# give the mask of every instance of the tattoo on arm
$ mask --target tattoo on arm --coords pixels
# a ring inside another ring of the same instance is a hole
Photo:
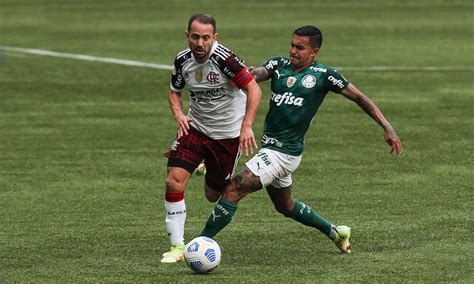
[[[371,116],[374,117],[375,115],[376,108],[373,102],[369,100],[366,96],[361,96],[357,102],[358,105],[367,113]]]
[[[385,129],[387,128],[391,128],[390,124],[385,118],[379,109],[367,96],[363,95],[357,100],[357,104],[369,115],[381,126]]]

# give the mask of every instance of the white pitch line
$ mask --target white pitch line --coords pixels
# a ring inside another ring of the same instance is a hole
[[[0,46],[0,50],[11,52],[23,53],[46,56],[66,58],[81,60],[90,61],[110,63],[115,64],[132,66],[145,67],[166,70],[172,70],[174,66],[162,64],[149,63],[137,61],[120,59],[104,57],[98,57],[87,55],[55,52],[53,51],[35,49],[23,48],[3,46]]]
[[[102,62],[123,65],[134,66],[166,70],[172,70],[174,66],[163,64],[151,63],[129,60],[104,57],[99,57],[88,55],[66,53],[44,50],[3,46],[0,45],[0,50],[10,52],[23,53],[46,56],[66,58],[89,61]],[[368,66],[366,67],[335,67],[335,69],[345,71],[379,72],[388,71],[419,71],[426,72],[433,71],[431,72],[444,71],[474,71],[474,66],[397,66]]]
[[[369,66],[367,67],[334,67],[334,69],[348,71],[375,71],[373,72],[382,71],[432,71],[436,72],[437,71],[474,71],[474,67],[464,66]]]

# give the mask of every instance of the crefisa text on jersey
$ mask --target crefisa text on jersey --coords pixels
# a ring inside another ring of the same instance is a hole
[[[344,88],[344,84],[343,81],[332,76],[330,76],[329,75],[328,80],[332,82],[334,86],[338,86],[340,88]]]
[[[292,96],[294,95],[290,92],[286,92],[281,95],[282,94],[277,94],[272,92],[271,100],[275,102],[277,107],[284,103],[285,104],[289,105],[302,106],[304,99],[304,98]]]

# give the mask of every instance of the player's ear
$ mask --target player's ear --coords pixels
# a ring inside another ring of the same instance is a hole
[[[189,33],[186,29],[185,34],[187,39],[189,37]]]
[[[218,34],[216,33],[214,33],[214,41],[217,41],[218,38],[217,37]]]
[[[318,55],[320,50],[320,49],[321,48],[313,48],[313,53],[315,59]]]

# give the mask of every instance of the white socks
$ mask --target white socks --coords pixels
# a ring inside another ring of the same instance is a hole
[[[184,227],[186,216],[186,207],[184,199],[177,202],[171,202],[165,201],[165,211],[166,217],[165,221],[168,234],[170,239],[171,245],[184,244]]]

